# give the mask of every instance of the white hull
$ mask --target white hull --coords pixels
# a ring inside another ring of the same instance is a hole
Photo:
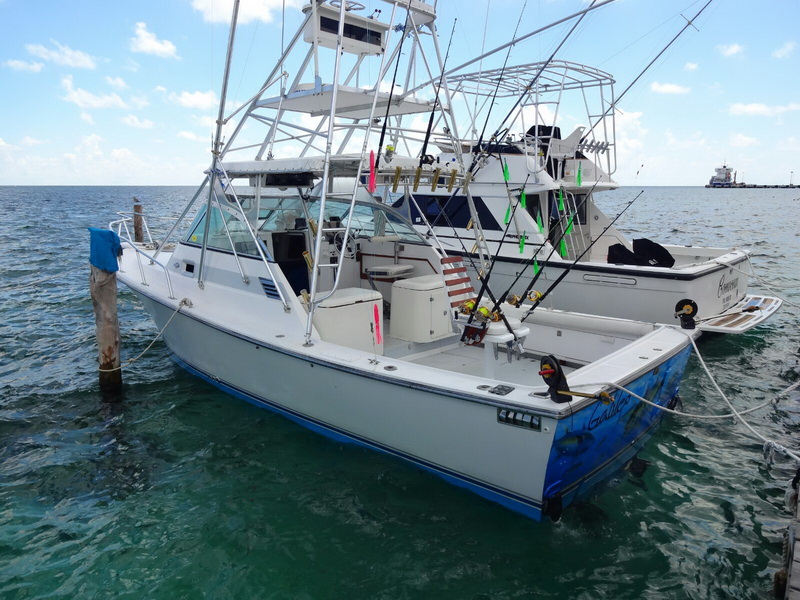
[[[598,418],[598,411],[610,410],[595,399],[579,399],[564,406],[551,402],[532,365],[529,385],[514,385],[507,395],[485,390],[504,382],[484,374],[457,373],[426,365],[426,361],[407,362],[318,340],[306,347],[297,313],[283,311],[277,300],[270,300],[257,290],[235,290],[208,282],[201,290],[192,278],[172,277],[173,300],[158,268],[143,264],[148,286],[141,285],[136,257],[129,249],[123,259],[120,277],[141,299],[161,329],[172,316],[181,297],[192,301],[165,327],[164,340],[181,365],[230,393],[278,412],[307,427],[334,438],[363,445],[397,456],[496,502],[538,519],[549,500],[557,499],[559,509],[634,456],[660,419],[661,412],[622,397],[611,411],[613,419]],[[668,329],[581,317],[599,328],[595,335],[572,332],[560,325],[576,317],[557,314],[551,339],[545,327],[534,326],[555,354],[569,357],[570,348],[580,347],[569,335],[585,335],[588,344],[609,345],[608,327],[652,332],[572,374],[571,383],[614,380],[665,404],[672,400],[688,356],[688,337],[683,333]],[[583,421],[587,432],[596,426],[597,444],[611,444],[594,455],[592,444],[579,444],[579,451],[587,454],[584,467],[567,476],[562,472],[572,469],[573,435]],[[514,411],[539,420],[535,430],[499,422],[500,410]],[[232,257],[213,252],[210,265],[231,267]],[[225,301],[236,297],[236,314],[225,314]],[[502,353],[496,362],[499,374],[508,365]],[[486,355],[479,347],[468,352]]]

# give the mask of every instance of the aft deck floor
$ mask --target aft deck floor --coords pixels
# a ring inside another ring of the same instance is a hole
[[[510,363],[505,346],[499,346],[496,359],[492,348],[486,349],[483,345],[469,346],[460,344],[457,335],[437,343],[419,344],[410,343],[388,336],[385,339],[385,354],[406,361],[464,375],[470,375],[520,385],[540,385],[544,382],[539,374],[540,366],[540,357],[526,353],[518,359],[512,352]],[[573,369],[564,367],[565,372],[570,373]]]

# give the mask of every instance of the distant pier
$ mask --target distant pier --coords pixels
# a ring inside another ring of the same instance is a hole
[[[706,184],[705,188],[726,189],[748,188],[751,189],[755,188],[762,189],[799,189],[800,185],[789,184],[785,185],[751,184],[732,184],[726,185],[716,184]]]

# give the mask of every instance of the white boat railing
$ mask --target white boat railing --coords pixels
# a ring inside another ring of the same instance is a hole
[[[258,254],[275,286],[280,299],[284,306],[284,310],[288,312],[290,307],[281,285],[279,285],[270,264],[270,258],[262,240],[258,236],[247,217],[243,207],[223,165],[221,160],[216,162],[221,175],[228,184],[228,191],[223,190],[225,194],[226,198],[232,198],[253,241]],[[250,280],[245,274],[238,255],[235,249],[235,244],[232,238],[224,218],[222,220],[241,276],[246,284],[249,284]],[[217,195],[217,190],[212,188],[212,194],[216,203],[222,213],[221,203]],[[223,179],[217,179],[221,182]]]
[[[130,234],[128,227],[128,223],[133,221],[133,217],[124,217],[121,219],[110,222],[108,228],[116,232],[120,239],[128,243],[130,247],[136,252],[141,281],[142,285],[149,286],[147,282],[144,268],[141,261],[142,256],[148,259],[152,265],[157,265],[164,272],[170,300],[176,298],[174,293],[170,275],[166,266],[160,262],[154,257],[139,247]],[[146,229],[150,240],[150,244],[157,245],[157,242],[153,240],[146,223],[146,218],[143,214],[139,214]],[[158,219],[169,220],[173,219],[161,217],[153,217]],[[123,236],[123,228],[125,233]]]

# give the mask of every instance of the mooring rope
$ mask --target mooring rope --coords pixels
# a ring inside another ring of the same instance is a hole
[[[572,387],[588,387],[603,386],[612,387],[628,394],[642,402],[664,412],[679,416],[704,420],[717,420],[729,418],[736,418],[756,437],[764,443],[764,450],[765,456],[770,453],[779,452],[793,459],[800,465],[800,456],[778,443],[765,437],[754,429],[742,416],[762,409],[771,404],[777,404],[780,399],[800,387],[800,381],[796,382],[777,394],[773,398],[758,405],[742,411],[737,411],[720,387],[701,355],[692,334],[681,330],[689,339],[703,369],[715,388],[727,405],[731,412],[721,415],[687,413],[668,408],[651,401],[622,386],[612,382],[573,385]]]
[[[772,282],[767,283],[765,279],[757,274],[752,264],[750,264],[751,271],[749,272],[717,260],[712,262],[732,269],[733,270],[746,275],[754,277],[759,284],[766,288],[783,302],[796,308],[800,308],[800,305],[789,300],[779,294],[774,288],[785,289],[790,286],[780,286]]]
[[[123,363],[119,366],[112,369],[105,369],[99,368],[99,372],[114,372],[126,368],[137,361],[144,356],[161,336],[173,319],[178,313],[183,306],[191,306],[191,301],[185,297],[179,303],[177,307],[165,324],[146,348],[136,357]]]

